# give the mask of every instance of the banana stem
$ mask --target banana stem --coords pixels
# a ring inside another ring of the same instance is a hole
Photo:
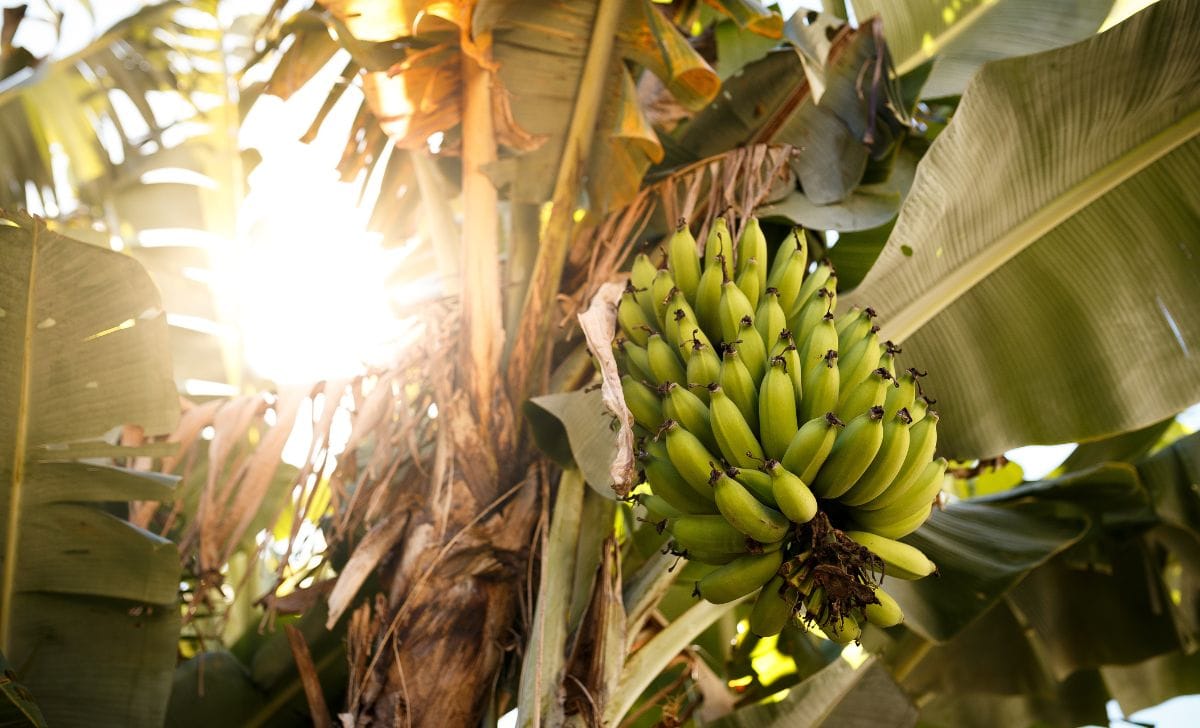
[[[895,662],[892,671],[896,682],[902,682],[925,657],[933,647],[933,642],[912,634],[910,638],[916,642],[903,652]]]

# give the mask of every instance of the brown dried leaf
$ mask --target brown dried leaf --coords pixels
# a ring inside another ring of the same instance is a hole
[[[624,288],[623,283],[609,283],[601,286],[587,311],[579,315],[578,319],[590,350],[600,365],[602,401],[607,409],[618,419],[617,450],[610,471],[613,488],[621,498],[627,496],[632,486],[634,477],[634,456],[633,419],[623,397],[619,373],[612,350],[612,344],[616,328],[616,308]]]

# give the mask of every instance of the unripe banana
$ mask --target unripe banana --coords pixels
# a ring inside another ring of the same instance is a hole
[[[915,423],[923,420],[928,412],[928,407],[933,402],[923,395],[918,394],[913,403],[908,409]]]
[[[818,503],[812,492],[801,479],[774,460],[768,459],[765,466],[771,479],[772,491],[779,510],[793,523],[802,524],[806,523],[814,517],[818,509]]]
[[[686,372],[676,348],[669,343],[659,334],[655,333],[650,336],[647,345],[647,353],[649,365],[655,384],[660,385],[669,382],[686,382]]]
[[[839,499],[845,504],[855,506],[865,503],[875,498],[888,488],[895,478],[903,464],[909,448],[911,419],[906,409],[901,409],[893,418],[885,422],[883,429],[883,439],[880,449],[865,472],[850,489]]]
[[[749,267],[749,260],[754,259],[757,263],[756,271],[759,278],[759,291],[766,289],[768,252],[768,247],[766,239],[756,218],[751,217],[744,225],[737,244],[736,269],[739,276]]]
[[[767,352],[754,326],[752,317],[747,316],[742,319],[736,341],[737,350],[753,381],[757,382],[761,380],[767,367]]]
[[[635,295],[648,320],[655,320],[655,311],[651,291],[658,269],[647,254],[641,253],[634,259],[630,280],[635,291]]]
[[[857,509],[851,512],[851,519],[854,524],[869,532],[888,538],[899,539],[919,529],[930,516],[932,509],[930,504],[917,511],[912,512],[897,520],[890,519],[885,521],[881,519],[875,520],[874,515],[880,513],[879,509],[874,511]],[[870,525],[862,521],[870,521],[876,525]]]
[[[806,485],[812,482],[830,454],[840,429],[845,426],[833,413],[810,419],[802,426],[793,438],[780,462],[786,470],[796,474]]]
[[[626,404],[637,423],[651,431],[657,430],[663,422],[664,414],[661,401],[655,390],[643,383],[633,379],[630,375],[626,374],[621,377],[622,390]]]
[[[641,493],[636,496],[637,501],[646,509],[649,522],[658,524],[683,515],[681,511],[672,506],[666,499],[653,493]]]
[[[744,486],[721,471],[712,469],[710,482],[713,486],[717,507],[726,520],[738,530],[760,543],[768,544],[781,541],[786,535],[791,523],[783,514],[763,504],[748,491]]]
[[[719,305],[722,289],[723,279],[722,267],[719,262],[706,267],[699,282],[696,301],[694,309],[703,330],[711,336],[716,337],[720,335]]]
[[[838,355],[836,351],[829,350],[821,359],[807,366],[802,375],[803,394],[800,404],[800,418],[805,421],[834,410],[837,402],[839,387],[839,370],[836,363]]]
[[[819,262],[813,272],[805,278],[792,303],[792,308],[784,308],[789,314],[789,319],[793,318],[800,310],[803,305],[808,303],[826,284],[834,272],[832,263],[826,259]],[[797,336],[801,335],[794,327],[793,331]]]
[[[744,269],[739,272],[735,280],[737,287],[741,290],[752,307],[757,307],[762,290],[759,272],[760,266],[756,259],[751,258],[747,263]]]
[[[770,476],[760,470],[730,466],[726,470],[726,474],[745,486],[757,499],[765,505],[777,509],[777,504],[773,493],[771,480]]]
[[[782,357],[785,363],[786,372],[792,384],[798,415],[803,396],[803,389],[802,364],[797,347],[789,342],[776,356]],[[788,333],[785,328],[784,333]]]
[[[848,351],[840,350],[839,359],[839,366],[840,378],[843,388],[851,388],[863,381],[877,368],[881,350],[878,334],[875,330],[870,330],[866,337],[853,344]]]
[[[741,557],[711,572],[696,583],[696,593],[711,603],[718,604],[729,603],[749,594],[763,586],[774,577],[783,561],[783,552],[779,550],[758,555],[750,555]]]
[[[807,240],[802,228],[794,228],[789,237],[781,242],[776,252],[767,277],[766,286],[771,287],[778,287],[782,279],[786,276],[799,272],[792,290],[792,299],[788,300],[785,310],[789,310],[790,306],[802,282],[807,266]]]
[[[721,337],[726,342],[731,342],[739,338],[739,332],[744,318],[749,317],[753,319],[754,308],[744,294],[733,281],[728,281],[722,284],[722,292],[718,307],[718,316]]]
[[[705,482],[698,488],[688,483],[671,462],[665,443],[647,438],[642,444],[642,449],[638,456],[645,479],[655,494],[662,497],[678,510],[686,514],[718,514],[711,488]]]
[[[937,436],[936,428],[939,417],[936,412],[931,412],[925,418],[911,426],[909,447],[903,463],[897,474],[884,492],[861,506],[869,510],[884,508],[899,500],[919,478],[922,472],[931,461],[936,450]]]
[[[651,301],[654,313],[653,320],[660,323],[666,320],[666,306],[672,291],[677,288],[672,274],[666,269],[659,269],[650,288]],[[655,326],[655,331],[659,328]]]
[[[691,346],[691,354],[687,357],[686,374],[686,380],[689,385],[696,387],[696,393],[704,402],[708,403],[709,395],[707,389],[708,385],[719,382],[721,361],[712,346],[703,342],[695,340],[691,344],[684,346]]]
[[[807,262],[807,252],[802,250],[795,250],[787,255],[780,275],[777,280],[772,281],[769,276],[768,285],[777,289],[779,294],[779,302],[785,313],[790,316],[794,308],[796,308],[805,277]]]
[[[757,403],[758,393],[757,382],[751,375],[741,358],[735,345],[727,345],[722,361],[719,383],[727,396],[735,403],[752,432],[757,436],[758,430],[758,420]]]
[[[756,309],[754,317],[755,327],[764,343],[765,348],[769,353],[779,340],[780,334],[786,327],[786,316],[779,303],[778,290],[769,287],[764,293]]]
[[[799,428],[797,420],[797,405],[792,381],[786,371],[786,359],[782,357],[775,357],[762,380],[758,400],[761,441],[763,450],[768,457],[777,459],[782,457]]]
[[[903,497],[887,507],[873,510],[857,509],[853,514],[853,519],[867,530],[889,538],[900,538],[918,529],[931,514],[934,501],[943,486],[947,462],[943,457],[929,463],[923,471],[918,481]]]
[[[870,623],[881,628],[886,628],[894,626],[903,622],[904,616],[901,608],[892,596],[879,587],[874,587],[874,594],[879,603],[867,605],[864,609],[864,616]]]
[[[705,267],[720,263],[724,272],[722,276],[726,279],[732,279],[734,272],[733,266],[735,253],[733,243],[733,239],[728,228],[727,220],[722,216],[715,219],[707,237],[704,254]]]
[[[907,409],[912,406],[916,396],[917,386],[916,369],[910,368],[900,375],[895,382],[895,386],[888,388],[885,404],[885,419],[891,419],[899,409]]]
[[[800,356],[802,362],[811,363],[825,354],[828,350],[837,350],[838,344],[838,338],[833,315],[827,313],[816,323],[799,349]]]
[[[871,308],[860,309],[856,306],[838,318],[837,329],[839,340],[839,352],[848,352],[855,344],[868,335],[873,326],[872,320],[876,317],[875,311]]]
[[[878,368],[867,379],[849,388],[842,388],[836,410],[839,416],[847,420],[855,417],[873,407],[882,407],[886,400],[886,394],[891,382],[891,375],[886,369]]]
[[[711,566],[721,566],[729,564],[735,560],[743,556],[739,554],[733,554],[721,552],[710,552],[699,550],[692,550],[684,549],[676,544],[672,543],[672,552],[683,556],[688,560],[688,564],[696,563]]]
[[[806,341],[823,317],[832,313],[835,296],[834,290],[831,286],[836,285],[836,278],[831,277],[827,282],[825,287],[818,289],[817,293],[800,307],[788,316],[790,328],[801,342]],[[833,329],[834,336],[829,348],[835,348],[837,343],[836,325]],[[805,348],[801,346],[802,356]],[[823,350],[813,350],[817,353]]]
[[[764,586],[757,596],[749,617],[749,628],[752,633],[760,637],[768,637],[780,633],[794,610],[797,599],[796,593],[788,587],[781,576],[776,575]]]
[[[648,355],[645,347],[639,346],[626,339],[621,339],[614,344],[618,352],[617,356],[619,363],[623,365],[623,370],[638,380],[653,381],[653,376],[649,367]]]
[[[726,521],[722,515],[681,515],[669,520],[667,527],[678,546],[690,552],[741,554],[749,553],[756,544]]]
[[[689,486],[698,493],[703,493],[704,489],[709,486],[709,478],[713,463],[717,462],[717,458],[710,452],[696,436],[685,429],[673,420],[667,418],[660,429],[665,435],[667,452],[671,463]]]
[[[709,450],[715,452],[718,448],[711,427],[708,407],[687,386],[672,382],[663,385],[659,390],[663,398],[662,410],[664,415],[679,422],[684,428],[696,435]]]
[[[650,332],[657,329],[646,316],[638,301],[630,284],[622,295],[618,307],[617,320],[625,337],[640,346],[645,346]]]
[[[810,486],[821,498],[836,498],[844,494],[861,476],[870,465],[881,445],[883,432],[882,421],[883,410],[878,406],[851,420],[835,440],[830,455]]]
[[[729,464],[740,468],[753,469],[763,460],[763,454],[760,444],[736,403],[729,397],[721,385],[713,385],[709,387],[710,397],[710,422],[719,450]]]
[[[690,304],[695,304],[697,291],[701,273],[699,256],[696,242],[687,225],[681,221],[668,243],[668,267],[675,281],[675,285],[681,289]]]
[[[820,624],[822,631],[833,641],[843,645],[847,645],[858,640],[861,636],[861,628],[856,619],[850,615],[844,615],[840,618],[833,618]]]
[[[926,555],[916,548],[898,541],[872,533],[861,531],[846,531],[845,535],[868,549],[882,560],[885,566],[885,575],[904,580],[915,580],[928,576],[936,571],[936,566]]]
[[[711,344],[704,332],[700,330],[700,326],[691,306],[686,300],[682,291],[676,289],[669,298],[666,311],[667,319],[664,323],[663,330],[668,341],[677,348],[682,350],[686,344],[695,339]]]

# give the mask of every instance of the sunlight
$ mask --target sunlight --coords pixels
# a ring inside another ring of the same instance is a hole
[[[339,53],[325,66],[314,82],[285,101],[268,95],[260,99],[244,122],[241,143],[262,153],[262,161],[249,177],[249,188],[239,219],[238,242],[218,265],[217,291],[241,323],[245,361],[254,373],[277,383],[296,383],[357,374],[365,364],[388,363],[412,328],[392,312],[399,295],[387,280],[410,251],[405,247],[388,250],[380,245],[381,235],[366,231],[370,211],[358,205],[360,182],[341,182],[334,171],[345,141],[338,129],[349,129],[362,96],[350,88],[328,116],[318,140],[308,145],[298,141],[328,90],[327,82],[345,65],[345,57]]]

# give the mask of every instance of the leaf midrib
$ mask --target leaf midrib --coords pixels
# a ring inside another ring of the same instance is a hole
[[[29,270],[21,364],[19,372],[20,384],[16,416],[16,425],[4,550],[4,564],[0,584],[0,652],[8,653],[10,649],[10,634],[16,575],[21,499],[26,457],[28,430],[28,417],[32,363],[32,341],[35,327],[34,318],[35,287],[40,226],[36,221],[31,225]]]
[[[971,258],[967,264],[949,272],[936,283],[905,304],[881,326],[880,336],[899,343],[910,336],[926,323],[964,294],[1053,229],[1129,179],[1152,165],[1195,137],[1200,133],[1200,109],[1195,109],[1093,172],[1042,205],[1031,215],[1014,226]]]
[[[948,24],[944,32],[940,33],[931,43],[927,50],[922,44],[915,53],[909,56],[897,65],[896,70],[897,75],[902,75],[914,69],[934,57],[953,41],[978,21],[981,17],[998,4],[1000,0],[983,0],[980,4],[962,16],[961,21]]]

